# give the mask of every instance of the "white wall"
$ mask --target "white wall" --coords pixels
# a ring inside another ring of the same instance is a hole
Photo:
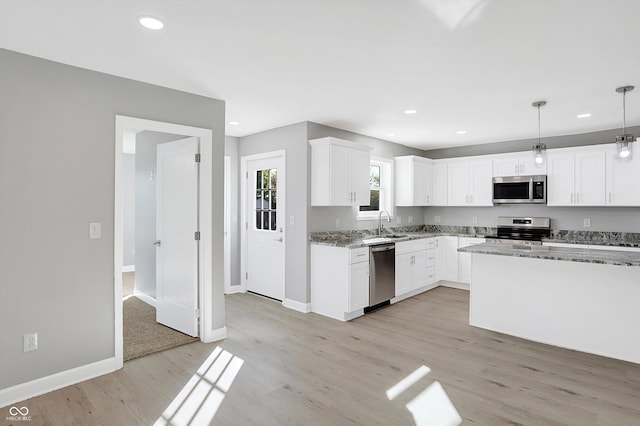
[[[122,165],[123,175],[123,179],[122,183],[123,189],[123,266],[131,266],[135,265],[135,154],[123,154],[123,161]]]
[[[90,71],[0,49],[0,245],[0,390],[50,375],[112,358],[115,354],[114,325],[114,295],[114,224],[115,118],[116,114],[213,129],[213,200],[223,200],[224,102],[105,74]],[[213,205],[213,307],[211,319],[213,328],[224,327],[224,290],[222,261],[223,245],[223,206],[220,202]],[[39,332],[39,350],[27,353],[22,352],[23,333]],[[102,238],[89,240],[88,222],[101,222]]]
[[[225,136],[225,155],[230,157],[230,218],[230,261],[231,265],[230,278],[231,286],[237,286],[241,285],[240,270],[240,255],[241,251],[240,240],[240,197],[241,189],[238,184],[240,169],[240,161],[238,153],[238,138],[230,136]]]

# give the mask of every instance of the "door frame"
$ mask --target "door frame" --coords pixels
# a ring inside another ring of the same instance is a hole
[[[241,173],[240,177],[242,182],[241,189],[241,211],[242,223],[246,225],[241,227],[241,292],[247,292],[247,282],[246,278],[248,262],[247,253],[247,240],[248,236],[247,231],[248,226],[247,209],[248,162],[250,161],[281,157],[284,165],[284,170],[278,173],[278,196],[280,197],[281,188],[285,195],[284,199],[279,199],[280,210],[278,216],[282,217],[281,223],[283,230],[283,251],[282,266],[284,282],[284,293],[283,304],[286,299],[286,243],[287,239],[286,204],[286,150],[277,150],[263,153],[249,155],[241,157]],[[245,176],[244,180],[241,176]]]
[[[198,258],[201,265],[198,278],[198,290],[200,294],[200,313],[199,330],[200,340],[204,342],[211,342],[226,337],[226,330],[222,330],[225,336],[221,335],[220,330],[214,330],[212,326],[211,317],[213,306],[213,284],[212,280],[213,266],[213,225],[212,220],[213,202],[212,198],[213,184],[212,176],[213,154],[213,133],[211,129],[200,128],[125,116],[115,115],[115,165],[114,190],[114,333],[116,369],[123,368],[123,323],[122,280],[123,234],[122,153],[124,129],[145,130],[196,137],[200,139],[200,153],[201,157],[199,179],[200,197],[199,210],[201,239],[200,240]]]
[[[231,215],[230,199],[231,193],[231,156],[224,156],[224,238],[224,266],[225,270],[224,275],[224,282],[225,294],[230,294],[232,290],[231,285]]]

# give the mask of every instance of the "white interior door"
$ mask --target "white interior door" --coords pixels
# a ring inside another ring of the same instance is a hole
[[[284,178],[285,159],[283,155],[247,160],[245,178],[245,220],[246,240],[245,279],[247,286],[247,290],[282,301],[285,297],[284,260],[284,226],[285,216],[284,201],[285,197]]]
[[[198,165],[195,160],[195,155],[198,151],[198,138],[188,138],[182,140],[160,144],[157,149],[156,214],[156,320],[160,323],[194,337],[198,337],[198,320],[195,312],[198,307],[198,242],[195,237],[198,226]]]

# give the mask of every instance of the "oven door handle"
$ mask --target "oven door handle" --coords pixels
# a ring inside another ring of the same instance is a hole
[[[530,178],[529,181],[529,200],[532,201],[533,201],[534,196],[533,191],[533,178]]]

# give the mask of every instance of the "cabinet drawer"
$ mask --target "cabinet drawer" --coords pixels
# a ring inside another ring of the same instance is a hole
[[[426,254],[426,263],[427,267],[435,266],[435,259],[436,253],[435,249],[427,249]]]
[[[360,247],[362,248],[357,248],[349,250],[349,263],[351,264],[363,262],[369,262],[369,247]]]
[[[435,268],[434,266],[430,266],[430,267],[425,268],[426,274],[426,284],[431,284],[435,282]]]
[[[416,239],[418,240],[403,241],[395,243],[395,251],[396,255],[401,254],[425,250],[426,243],[426,239]]]
[[[436,238],[429,238],[427,239],[426,240],[426,249],[428,250],[437,248],[436,247]]]

